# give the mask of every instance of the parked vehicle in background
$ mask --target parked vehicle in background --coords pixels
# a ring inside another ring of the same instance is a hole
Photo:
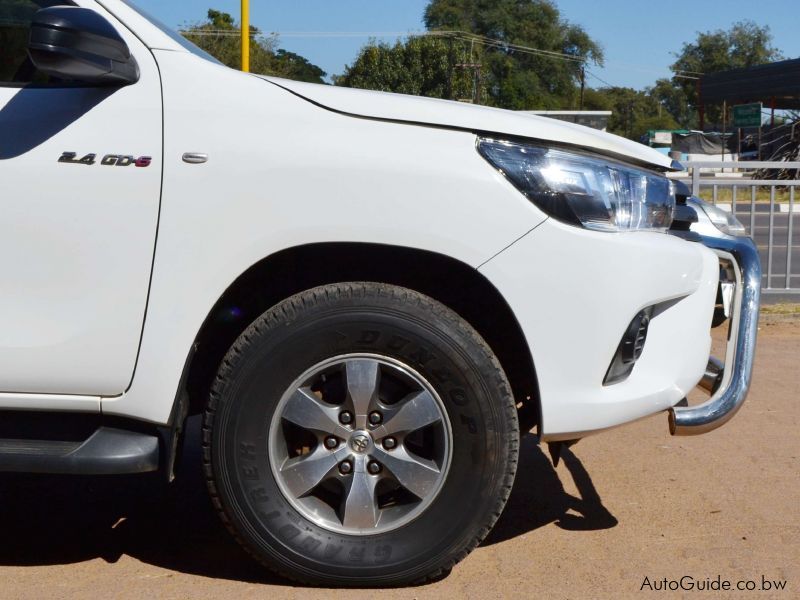
[[[665,176],[674,167],[667,157],[623,138],[553,120],[462,104],[291,82],[226,69],[123,0],[0,0],[0,36],[5,40],[0,93],[0,180],[4,181],[0,269],[4,283],[0,321],[1,470],[69,474],[141,473],[161,469],[170,478],[188,415],[203,413],[204,470],[214,505],[231,532],[255,558],[287,577],[314,584],[397,585],[422,581],[448,570],[485,538],[501,512],[514,482],[519,442],[518,407],[534,415],[539,438],[554,450],[592,433],[666,410],[673,434],[705,433],[729,420],[747,395],[756,333],[760,272],[757,254],[734,220],[720,221]],[[732,328],[725,363],[709,358],[711,319]],[[698,382],[713,394],[702,406],[681,406]]]

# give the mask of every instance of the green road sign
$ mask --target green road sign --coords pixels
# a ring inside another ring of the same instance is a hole
[[[733,127],[758,127],[761,125],[762,105],[761,103],[753,103],[749,104],[739,105],[733,107]]]

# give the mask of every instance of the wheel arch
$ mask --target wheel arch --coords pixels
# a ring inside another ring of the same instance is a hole
[[[412,248],[368,243],[343,243],[338,242],[305,245],[284,249],[257,262],[240,275],[226,290],[208,314],[196,337],[185,367],[176,398],[189,398],[189,415],[201,412],[220,362],[234,341],[249,324],[270,307],[299,292],[322,285],[350,281],[371,281],[405,287],[427,295],[453,310],[473,326],[490,346],[504,368],[516,401],[529,403],[531,425],[540,422],[540,407],[536,374],[528,344],[513,312],[501,294],[486,277],[465,263],[441,254]]]

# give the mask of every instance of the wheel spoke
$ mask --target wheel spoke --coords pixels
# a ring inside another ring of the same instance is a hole
[[[364,429],[367,424],[367,418],[370,410],[376,403],[380,378],[380,371],[378,362],[370,359],[356,359],[346,361],[346,377],[348,396],[348,400],[355,415],[355,429]]]
[[[269,458],[271,469],[285,498],[306,518],[326,529],[355,536],[392,531],[422,514],[434,500],[445,482],[452,455],[452,438],[446,409],[430,384],[411,368],[392,358],[353,353],[325,360],[305,371],[282,396],[269,428]]]
[[[334,472],[338,462],[336,454],[329,451],[322,447],[318,447],[313,453],[305,456],[287,459],[283,464],[280,470],[284,483],[295,497],[299,498],[305,495],[318,485],[328,476]]]
[[[399,408],[384,410],[384,425],[375,433],[382,437],[412,432],[442,420],[442,415],[434,399],[430,393],[424,390],[414,393],[399,403]]]
[[[342,523],[345,527],[364,530],[373,528],[378,524],[379,512],[375,495],[375,487],[379,478],[366,473],[366,457],[360,456],[356,459],[356,464],[353,474],[349,479],[342,509]]]
[[[374,458],[383,464],[384,468],[388,470],[402,486],[422,500],[428,496],[437,484],[440,473],[438,465],[434,462],[414,455],[408,452],[402,445],[395,450],[388,453],[376,447],[374,454]]]
[[[348,435],[348,430],[341,426],[338,420],[339,409],[323,405],[308,388],[299,388],[289,399],[283,413],[283,418],[305,429],[344,437]]]

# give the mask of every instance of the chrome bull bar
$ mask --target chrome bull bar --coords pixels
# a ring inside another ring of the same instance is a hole
[[[735,275],[734,290],[726,355],[724,364],[712,356],[700,386],[713,394],[706,402],[695,406],[675,406],[669,410],[669,426],[672,435],[697,435],[706,433],[723,425],[733,417],[742,405],[748,393],[752,374],[758,326],[761,282],[761,265],[756,245],[749,237],[719,237],[701,236],[701,242],[720,256],[720,262],[729,262]]]

